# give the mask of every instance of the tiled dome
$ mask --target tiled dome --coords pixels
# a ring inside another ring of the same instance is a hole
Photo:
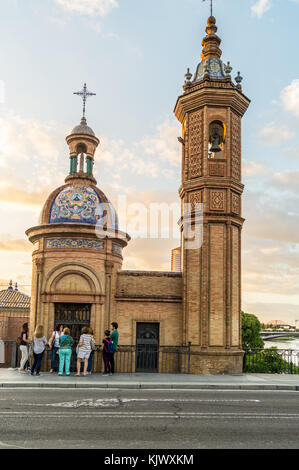
[[[53,199],[49,213],[49,218],[48,223],[52,224],[59,223],[71,223],[90,224],[94,225],[99,224],[104,220],[104,211],[106,208],[106,204],[109,204],[108,209],[109,214],[108,217],[110,228],[117,228],[118,224],[116,212],[109,200],[105,197],[103,193],[100,196],[100,191],[96,188],[91,186],[74,184],[64,186]]]
[[[204,74],[207,72],[212,79],[220,79],[225,78],[226,74],[225,73],[225,66],[221,59],[215,58],[211,58],[201,62],[198,66],[194,77],[194,81],[197,81],[203,78]]]

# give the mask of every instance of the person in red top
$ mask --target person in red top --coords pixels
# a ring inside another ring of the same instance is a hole
[[[103,376],[112,376],[111,367],[113,358],[113,354],[114,350],[113,342],[110,337],[110,331],[106,329],[105,333],[105,337],[103,340],[103,357],[105,369]]]

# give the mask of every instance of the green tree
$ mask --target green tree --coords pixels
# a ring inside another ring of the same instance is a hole
[[[261,323],[255,315],[242,312],[242,343],[243,349],[255,349],[264,348],[264,342],[260,336],[261,328]]]

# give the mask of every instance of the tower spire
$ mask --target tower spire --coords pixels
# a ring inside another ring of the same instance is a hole
[[[213,0],[210,0],[210,6],[211,16],[213,16]],[[203,0],[204,3],[206,0]]]
[[[210,16],[207,21],[207,25],[206,30],[207,35],[203,38],[202,45],[203,47],[201,56],[203,60],[211,59],[215,58],[216,59],[220,59],[222,54],[220,47],[221,41],[220,37],[218,37],[216,33],[217,33],[218,29],[216,25],[216,20],[214,16]]]

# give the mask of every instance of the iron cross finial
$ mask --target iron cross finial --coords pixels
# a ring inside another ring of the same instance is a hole
[[[79,92],[74,92],[73,94],[77,95],[82,97],[83,101],[83,120],[87,119],[86,118],[85,114],[86,112],[86,102],[88,97],[92,96],[96,96],[96,94],[88,91],[86,83],[84,83],[84,85],[83,89]]]
[[[213,0],[210,0],[211,6],[211,16],[213,16]],[[204,0],[202,1],[207,1],[205,0]]]

